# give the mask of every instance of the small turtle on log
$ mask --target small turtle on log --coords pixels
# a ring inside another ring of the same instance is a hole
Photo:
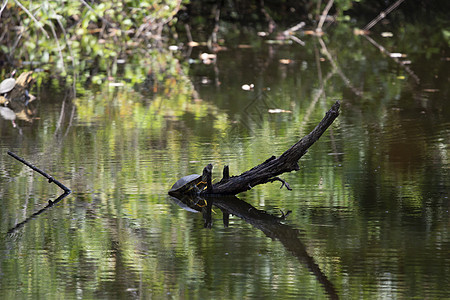
[[[169,191],[169,194],[198,194],[204,189],[206,185],[206,181],[202,181],[202,175],[196,174],[192,174],[183,177],[178,180],[172,187]]]
[[[13,78],[8,78],[4,80],[0,83],[0,95],[3,95],[5,98],[6,96],[6,94],[12,90],[15,86],[16,84],[16,80]]]

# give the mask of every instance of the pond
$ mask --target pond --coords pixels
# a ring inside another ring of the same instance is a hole
[[[450,138],[449,57],[444,55],[445,43],[405,33],[405,27],[388,35],[376,31],[369,36],[355,35],[348,26],[334,28],[322,38],[304,35],[305,47],[295,43],[276,43],[247,32],[227,40],[225,47],[214,55],[205,47],[162,52],[160,60],[185,71],[180,78],[165,76],[163,89],[156,83],[151,62],[144,61],[150,75],[141,83],[131,84],[127,77],[135,66],[124,62],[123,77],[98,85],[78,86],[75,94],[58,81],[50,79],[36,86],[33,122],[0,120],[0,196],[1,200],[0,291],[3,299],[43,298],[48,299],[116,299],[120,298],[189,299],[300,299],[449,298],[450,272],[450,173],[448,142]],[[184,175],[198,173],[209,163],[213,163],[213,178],[220,180],[223,166],[229,165],[231,175],[238,175],[274,155],[278,156],[313,129],[336,100],[341,102],[341,115],[300,161],[300,171],[280,175],[290,184],[292,191],[280,187],[279,182],[256,186],[236,197],[212,200],[212,227],[204,228],[203,214],[182,209],[168,194],[169,187]],[[43,170],[71,189],[71,194],[38,215],[32,216],[63,193],[58,187],[10,156],[6,152],[11,151]],[[223,215],[224,206],[235,213],[226,220]]]

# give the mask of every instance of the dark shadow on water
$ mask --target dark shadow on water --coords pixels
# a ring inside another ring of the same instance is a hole
[[[223,212],[223,222],[225,227],[228,227],[229,216],[233,215],[240,218],[254,227],[260,230],[267,236],[273,239],[279,240],[287,250],[293,254],[299,261],[305,264],[312,274],[314,274],[317,280],[324,288],[325,292],[330,299],[339,299],[336,289],[333,284],[322,271],[315,261],[314,258],[307,253],[305,245],[300,240],[298,230],[281,222],[287,217],[283,213],[281,217],[274,216],[258,209],[234,196],[224,197],[208,197],[204,198],[196,197],[188,197],[184,196],[179,198],[171,196],[170,198],[181,207],[191,212],[202,212],[206,228],[212,228],[212,223],[211,210],[213,205],[217,207]]]

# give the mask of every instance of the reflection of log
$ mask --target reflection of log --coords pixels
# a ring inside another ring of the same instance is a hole
[[[340,104],[338,100],[326,114],[319,124],[307,135],[277,158],[274,155],[261,164],[237,176],[228,177],[228,167],[224,172],[224,178],[219,182],[202,192],[204,194],[210,194],[233,195],[246,191],[257,185],[275,181],[281,181],[283,185],[290,189],[289,185],[283,180],[277,176],[283,173],[299,170],[298,160],[307,152],[308,148],[314,144],[339,115],[339,110]]]
[[[325,292],[330,299],[339,299],[338,294],[333,284],[322,271],[313,258],[307,252],[305,246],[299,238],[299,234],[298,230],[280,222],[284,219],[284,213],[281,217],[277,217],[260,210],[234,196],[226,197],[207,197],[202,200],[207,202],[207,206],[202,208],[204,222],[206,227],[211,228],[212,224],[211,211],[211,206],[215,206],[222,210],[224,226],[228,227],[229,215],[234,215],[242,219],[256,228],[260,230],[269,237],[280,241],[286,249],[294,255],[300,262],[304,263],[317,280],[324,288]],[[187,205],[191,206],[192,200],[185,197],[177,199]],[[197,197],[195,201],[199,202]],[[196,208],[197,212],[200,209]]]
[[[246,202],[241,200],[236,197],[209,197],[207,201],[220,208],[227,219],[229,214],[235,215],[263,232],[269,237],[280,241],[286,249],[292,253],[296,258],[307,266],[311,273],[315,275],[316,279],[321,283],[330,299],[338,299],[339,297],[333,284],[322,271],[313,258],[307,253],[306,248],[299,238],[299,234],[298,230],[280,222],[284,217],[276,217],[265,212],[257,209]]]
[[[59,202],[63,199],[68,195],[70,194],[69,192],[65,192],[58,197],[58,198],[53,201],[49,200],[47,205],[45,207],[34,213],[23,221],[15,225],[15,226],[8,230],[7,234],[11,234],[16,231],[27,223],[31,220],[44,212]]]

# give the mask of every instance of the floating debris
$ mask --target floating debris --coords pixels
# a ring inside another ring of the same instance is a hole
[[[354,28],[353,31],[354,35],[368,35],[369,33],[369,31],[357,28]]]
[[[249,91],[253,90],[254,88],[254,84],[245,84],[241,86],[242,90]]]
[[[205,53],[201,53],[199,57],[201,57],[200,58],[204,64],[210,64],[215,62],[217,57],[217,55],[215,54]]]
[[[124,83],[122,82],[111,82],[110,81],[109,86],[114,87],[119,87],[124,86]]]
[[[268,112],[273,114],[280,113],[291,113],[293,112],[289,110],[279,109],[268,109]]]
[[[294,61],[290,59],[281,59],[278,61],[282,64],[288,65],[289,64],[293,63]]]
[[[390,53],[390,57],[393,58],[400,58],[408,56],[406,54],[398,53]]]

